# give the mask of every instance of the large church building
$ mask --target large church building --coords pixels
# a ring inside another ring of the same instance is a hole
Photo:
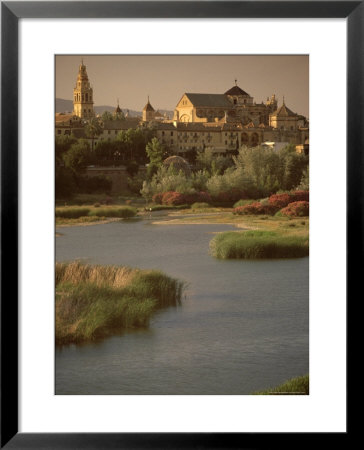
[[[224,93],[218,94],[186,92],[182,95],[175,108],[173,118],[169,119],[153,107],[149,99],[144,107],[140,118],[113,120],[108,123],[103,123],[103,133],[98,137],[98,141],[114,139],[121,130],[129,128],[146,127],[154,129],[159,140],[174,154],[188,157],[191,152],[207,150],[213,153],[223,154],[235,152],[243,145],[251,147],[266,144],[276,148],[289,144],[295,145],[298,151],[308,153],[309,131],[308,119],[294,112],[286,105],[284,97],[280,106],[274,94],[264,102],[256,103],[253,97],[237,85],[237,79],[235,85]],[[63,113],[56,114],[56,134],[82,133],[85,122],[95,117],[94,108],[93,92],[83,60],[79,67],[76,85],[73,91],[73,113],[68,115]]]

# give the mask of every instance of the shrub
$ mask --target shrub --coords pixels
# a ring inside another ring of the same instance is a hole
[[[237,188],[231,188],[230,190],[217,193],[212,198],[214,202],[223,203],[230,203],[228,204],[234,203],[246,196],[244,192],[241,190]]]
[[[59,218],[77,218],[81,217],[86,216],[89,214],[90,210],[89,208],[68,208],[62,209],[56,208],[55,216]]]
[[[256,202],[248,204],[238,207],[233,209],[233,214],[242,215],[261,215],[259,214],[268,215],[274,215],[277,211],[277,207],[271,204],[269,204],[263,205],[263,204],[259,202]]]
[[[269,199],[269,203],[274,206],[275,206],[279,209],[280,209],[286,206],[290,203],[292,202],[292,198],[290,194],[286,193],[281,193],[283,194],[275,194],[270,196]]]
[[[283,215],[291,217],[293,216],[296,217],[300,217],[309,216],[309,202],[305,201],[296,201],[298,202],[294,202],[290,203],[286,208],[281,209],[280,213]]]
[[[191,205],[192,210],[193,209],[201,209],[208,208],[211,206],[207,203],[203,202],[196,202]]]
[[[235,209],[236,208],[242,206],[243,206],[256,202],[253,200],[248,200],[242,199],[238,201],[233,205]]]
[[[173,191],[169,191],[162,194],[155,194],[153,197],[153,201],[158,204],[178,206],[179,205],[188,205],[192,204],[196,202],[203,202],[207,203],[211,202],[211,198],[209,194],[205,192],[201,192],[189,193],[184,194],[177,192]]]
[[[90,212],[90,216],[105,217],[126,218],[133,217],[136,215],[137,211],[136,209],[131,207],[125,206],[126,207],[116,208],[99,208],[96,210]]]
[[[297,190],[298,191],[293,191],[291,192],[292,202],[302,201],[306,201],[309,202],[309,191]]]
[[[156,193],[158,194],[154,194],[152,198],[152,201],[157,204],[161,205],[162,203],[163,193]]]
[[[180,205],[186,203],[185,199],[183,194],[177,192],[171,191],[167,192],[165,192],[162,197],[162,204],[167,205]]]

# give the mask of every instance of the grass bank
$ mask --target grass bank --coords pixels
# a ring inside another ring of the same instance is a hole
[[[158,309],[176,305],[180,303],[183,287],[183,283],[167,276],[159,271],[132,269],[126,267],[110,266],[86,265],[78,262],[70,263],[56,263],[56,344],[78,343],[112,335],[128,328],[147,326],[151,315]]]
[[[307,256],[309,252],[308,241],[308,237],[296,235],[285,235],[272,231],[250,230],[252,231],[234,232],[226,232],[217,234],[210,242],[210,250],[213,256],[220,259],[247,259],[270,258],[291,258]]]
[[[56,225],[74,225],[90,223],[112,218],[119,218],[123,219],[128,218],[135,217],[137,213],[137,209],[130,206],[101,206],[97,205],[86,207],[77,207],[73,206],[65,207],[57,207],[55,211]]]
[[[264,391],[256,392],[255,395],[309,395],[309,375],[293,378],[282,384],[278,386]]]

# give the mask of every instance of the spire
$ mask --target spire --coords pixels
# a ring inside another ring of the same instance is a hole
[[[285,105],[285,96],[283,94],[283,105]]]
[[[234,82],[235,80],[235,86],[237,86],[237,81],[239,81],[235,78]]]

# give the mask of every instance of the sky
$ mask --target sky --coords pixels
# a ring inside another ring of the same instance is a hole
[[[274,93],[278,99],[278,105],[281,105],[283,96],[288,107],[297,113],[309,116],[309,55],[166,55],[56,55],[56,98],[72,100],[79,66],[83,58],[93,90],[95,106],[102,105],[116,106],[118,98],[121,108],[141,111],[147,102],[148,95],[154,109],[174,110],[177,103],[185,92],[196,93],[217,93],[222,94],[235,85],[235,78],[240,87],[254,98],[255,103],[261,103]]]

